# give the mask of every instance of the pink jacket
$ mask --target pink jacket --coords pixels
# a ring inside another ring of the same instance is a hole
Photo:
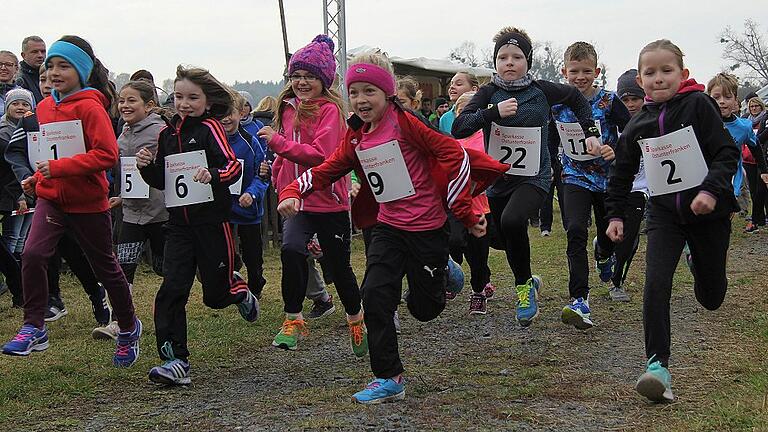
[[[298,131],[294,130],[298,99],[284,100],[282,129],[275,134],[268,144],[277,155],[272,167],[272,180],[278,193],[310,168],[319,165],[331,156],[340,144],[345,132],[345,127],[335,103],[322,99],[317,100],[320,106],[314,119],[301,125]],[[345,176],[328,187],[301,199],[300,210],[312,212],[327,213],[345,211],[349,211],[348,178]]]
[[[466,138],[457,140],[465,148],[476,150],[483,152],[485,151],[484,146],[483,131],[479,129],[476,133]],[[472,206],[473,212],[477,215],[481,215],[490,213],[489,203],[486,195],[483,193],[472,198]]]

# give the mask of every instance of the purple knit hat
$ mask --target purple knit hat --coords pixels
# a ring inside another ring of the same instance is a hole
[[[289,62],[288,73],[292,74],[297,70],[306,70],[320,79],[326,88],[330,87],[334,80],[336,68],[336,61],[334,55],[334,42],[326,34],[322,34],[315,37],[312,42],[295,52],[291,57]]]

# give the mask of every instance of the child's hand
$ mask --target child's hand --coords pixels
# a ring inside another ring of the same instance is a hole
[[[761,177],[762,181],[768,185],[768,173],[766,174],[761,174]]]
[[[624,240],[623,225],[623,221],[619,220],[614,220],[609,222],[609,225],[606,231],[606,235],[610,238],[609,239],[615,243],[618,243]]]
[[[50,167],[49,161],[38,161],[40,162],[36,162],[36,168],[46,179],[50,179],[51,178]]]
[[[146,148],[142,148],[137,152],[136,157],[136,165],[138,169],[143,168],[147,166],[152,163],[153,157],[152,153]]]
[[[603,159],[608,162],[609,161],[613,160],[615,157],[615,153],[612,147],[608,145],[602,145],[600,148],[600,154]]]
[[[588,137],[585,141],[587,151],[590,155],[595,156],[601,156],[601,153],[603,145],[601,144],[599,139],[595,137]],[[609,145],[605,147],[610,147]]]
[[[37,182],[37,180],[34,176],[30,176],[22,181],[21,184],[24,193],[29,196],[34,197],[35,195],[35,186]]]
[[[239,205],[243,208],[251,207],[253,204],[253,198],[250,193],[246,193],[248,192],[242,194],[239,198]]]
[[[469,229],[470,233],[477,238],[482,237],[486,235],[487,222],[484,215],[480,215],[478,223]]]
[[[711,213],[714,209],[717,201],[714,197],[707,193],[703,192],[699,192],[691,204],[690,207],[692,211],[695,215],[703,215]]]
[[[504,118],[512,116],[516,114],[518,106],[517,100],[515,98],[511,98],[501,102],[497,104],[497,108],[499,112],[501,118]]]
[[[358,195],[361,188],[361,184],[353,182],[351,185],[349,193],[351,198],[355,198]]]
[[[118,197],[113,197],[109,198],[109,207],[110,209],[121,206],[122,204],[122,198]]]
[[[268,143],[270,143],[274,134],[276,133],[274,129],[269,126],[265,126],[259,130],[257,134],[259,138],[265,139]]]
[[[18,202],[18,207],[17,214],[24,214],[28,212],[28,206],[26,200],[23,199]]]
[[[208,169],[204,167],[199,167],[198,170],[193,177],[193,181],[199,182],[203,184],[207,184],[211,182],[212,177]]]
[[[263,161],[262,161],[259,167],[259,171],[258,175],[263,178],[267,177],[269,173],[269,163],[265,160]]]
[[[294,216],[298,213],[299,209],[299,200],[295,198],[289,198],[280,202],[277,209],[281,216],[288,218]]]

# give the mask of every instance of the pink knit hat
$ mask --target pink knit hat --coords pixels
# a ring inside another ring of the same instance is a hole
[[[376,65],[367,63],[358,63],[350,66],[345,75],[345,83],[348,90],[350,85],[356,82],[366,82],[380,88],[388,96],[392,96],[396,95],[396,85],[394,77],[389,71]]]
[[[326,88],[330,87],[334,80],[336,68],[336,60],[334,56],[334,43],[327,35],[321,34],[314,38],[312,42],[295,52],[291,57],[289,62],[288,73],[292,74],[297,70],[305,70],[320,79]]]

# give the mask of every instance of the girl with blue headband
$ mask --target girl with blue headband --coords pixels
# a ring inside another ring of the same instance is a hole
[[[38,105],[37,115],[41,129],[39,153],[36,157],[35,174],[21,182],[25,193],[37,196],[36,210],[22,257],[22,276],[24,295],[24,324],[16,336],[2,348],[4,354],[25,356],[48,348],[48,334],[44,319],[48,296],[47,265],[61,237],[69,231],[77,238],[95,273],[107,291],[120,329],[113,361],[115,366],[128,367],[137,361],[142,324],[136,316],[128,283],[113,253],[111,220],[108,199],[108,184],[105,171],[115,166],[118,156],[118,148],[111,121],[106,110],[112,103],[112,93],[107,77],[107,70],[95,56],[91,47],[86,41],[76,36],[64,36],[50,47],[45,62],[53,85],[52,98],[47,98]]]

